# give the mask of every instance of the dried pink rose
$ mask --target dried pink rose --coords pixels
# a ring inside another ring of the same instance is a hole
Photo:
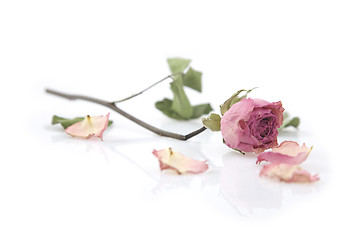
[[[208,168],[206,161],[200,161],[189,158],[185,156],[178,152],[174,151],[170,148],[166,148],[168,149],[158,150],[153,150],[153,154],[158,158],[161,170],[170,169],[175,170],[178,174],[189,173],[201,173],[207,170]]]
[[[103,133],[108,125],[109,117],[110,112],[105,116],[86,116],[83,120],[72,125],[66,128],[65,131],[68,134],[74,137],[79,137],[88,139],[94,136],[94,137],[98,137],[102,140]]]
[[[260,176],[264,176],[277,179],[281,181],[290,182],[303,182],[301,183],[310,182],[314,182],[319,180],[318,174],[312,175],[308,172],[297,165],[283,164],[268,164],[270,165],[265,165],[262,169],[260,173]]]
[[[280,101],[271,103],[264,100],[247,98],[240,101],[231,106],[231,108],[227,111],[225,113],[221,120],[221,129],[222,135],[227,146],[231,148],[246,152],[253,152],[258,153],[262,152],[266,149],[276,146],[277,144],[278,129],[281,125],[283,121],[283,113],[284,109]]]
[[[301,147],[298,143],[291,141],[283,141],[279,146],[272,148],[272,151],[265,152],[261,153],[257,156],[257,162],[255,163],[260,163],[264,161],[270,162],[274,164],[283,163],[295,165],[297,165],[305,161],[310,153],[313,147],[309,148],[305,145],[305,142]]]

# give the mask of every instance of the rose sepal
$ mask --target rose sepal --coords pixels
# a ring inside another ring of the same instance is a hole
[[[221,119],[220,115],[219,115],[215,113],[211,113],[207,118],[202,118],[202,122],[204,126],[212,131],[221,131],[221,126],[220,121],[221,123]]]
[[[220,111],[222,116],[224,115],[226,111],[228,111],[231,107],[233,105],[238,102],[247,97],[247,96],[251,91],[255,89],[254,87],[253,89],[247,90],[243,89],[238,91],[235,93],[228,99],[222,104],[220,106]],[[240,96],[238,96],[238,95],[243,92],[245,92],[244,95]]]

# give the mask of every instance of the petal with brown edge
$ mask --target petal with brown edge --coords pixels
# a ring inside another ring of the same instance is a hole
[[[281,163],[297,165],[305,161],[310,153],[313,147],[309,148],[305,145],[305,142],[301,147],[298,143],[291,141],[284,141],[278,146],[271,149],[273,150],[266,152],[260,153],[257,157],[257,162],[255,163],[260,163],[264,161],[270,162],[274,164],[279,164]]]
[[[174,151],[170,148],[166,148],[168,149],[158,150],[153,150],[153,154],[158,158],[160,166],[161,171],[166,169],[170,169],[174,170],[179,174],[188,173],[192,173],[196,174],[201,173],[207,170],[208,168],[208,164],[204,161],[200,161],[189,158],[180,153],[181,152]]]
[[[66,128],[65,131],[68,134],[74,137],[79,137],[83,138],[88,139],[94,136],[100,138],[102,141],[103,133],[108,126],[109,116],[110,112],[105,116],[86,116],[83,120],[72,125]]]

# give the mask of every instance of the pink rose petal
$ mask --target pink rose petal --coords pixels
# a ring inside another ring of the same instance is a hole
[[[109,118],[109,114],[111,113],[109,113],[105,116],[92,116],[92,117],[88,115],[85,119],[72,125],[65,129],[65,132],[70,135],[74,137],[79,137],[88,139],[94,136],[95,137],[99,137],[103,141],[102,136],[108,124]]]
[[[227,111],[225,113],[221,119],[221,131],[225,144],[231,148],[246,152],[252,152],[259,153],[265,150],[278,145],[277,140],[278,132],[277,130],[281,125],[283,121],[283,113],[284,109],[280,101],[271,103],[261,99],[253,99],[247,98],[240,101],[231,106],[231,108]]]
[[[309,148],[304,144],[301,147],[298,143],[291,141],[284,141],[278,146],[273,148],[272,151],[265,152],[261,153],[257,156],[257,162],[255,163],[260,163],[263,161],[272,162],[270,163],[276,164],[283,163],[297,165],[305,161],[310,153],[313,147]]]
[[[153,154],[158,158],[161,170],[170,169],[174,170],[178,173],[180,174],[187,173],[192,173],[196,174],[201,173],[207,170],[208,168],[206,161],[200,161],[189,158],[185,156],[178,152],[174,151],[170,148],[166,148],[168,149],[158,150],[153,150]]]
[[[308,172],[297,165],[283,164],[272,164],[268,165],[265,165],[261,171],[259,176],[264,176],[277,179],[281,181],[290,182],[299,182],[303,183],[310,182],[314,182],[319,180],[318,174],[312,175]]]
[[[253,110],[253,99],[244,99],[236,104],[226,112],[224,116],[221,120],[221,131],[226,143],[229,147],[239,149],[243,151],[250,152],[254,150],[251,144],[246,144],[241,148],[238,147],[239,143],[241,143],[242,138],[247,137],[244,133],[244,129],[239,126],[250,118],[250,115]],[[249,139],[253,145],[257,142],[250,138]],[[237,111],[233,110],[236,109]]]

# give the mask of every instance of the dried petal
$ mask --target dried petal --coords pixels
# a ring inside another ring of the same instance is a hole
[[[304,144],[300,147],[301,146],[297,143],[292,141],[283,141],[279,146],[272,148],[272,151],[265,152],[261,153],[257,156],[257,162],[255,163],[260,163],[264,161],[270,162],[276,164],[283,163],[297,165],[305,161],[310,153],[313,147],[309,148]]]
[[[299,165],[281,164],[272,164],[268,165],[265,165],[261,171],[259,176],[264,176],[277,179],[281,181],[290,182],[303,182],[301,183],[310,182],[314,182],[319,180],[318,174],[312,175],[308,172],[307,171],[302,169]]]
[[[94,117],[89,116],[85,117],[82,121],[76,123],[66,128],[65,131],[68,134],[74,137],[79,137],[88,139],[93,136],[98,137],[103,141],[102,136],[108,124],[109,118],[109,114],[111,113],[109,113],[105,116],[92,116]]]
[[[170,148],[166,148],[168,149],[158,150],[153,150],[153,154],[158,158],[161,170],[170,169],[175,170],[178,174],[189,173],[195,173],[193,174],[201,173],[207,170],[208,168],[206,161],[200,161],[189,158],[185,156],[178,152],[174,151]]]
[[[225,143],[228,147],[245,152],[253,152],[258,153],[278,145],[277,139],[278,133],[277,129],[280,127],[283,121],[283,113],[284,109],[280,101],[271,103],[261,99],[255,99],[247,98],[240,101],[231,106],[229,110],[225,112],[221,120],[221,132]]]

